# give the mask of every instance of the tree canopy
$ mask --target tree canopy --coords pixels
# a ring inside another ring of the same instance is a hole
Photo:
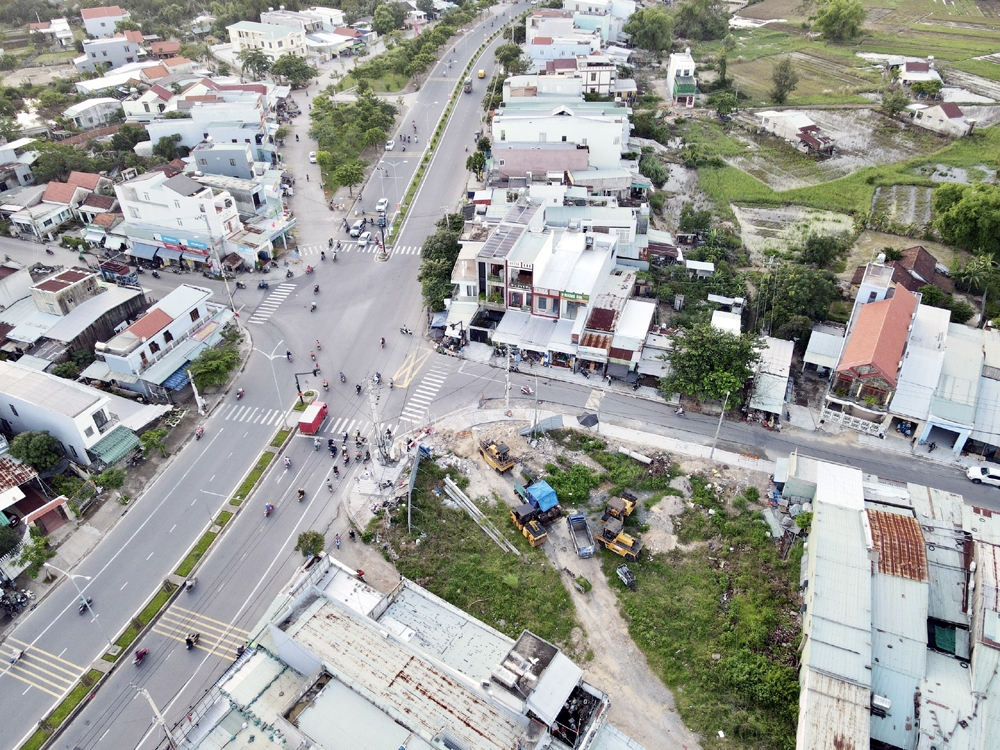
[[[669,393],[678,392],[701,399],[721,399],[728,393],[739,393],[754,372],[753,365],[759,360],[761,344],[757,337],[749,334],[737,335],[718,329],[709,324],[702,324],[686,330],[683,335],[673,338],[673,349],[667,354],[670,365],[670,373],[661,382],[660,388]]]
[[[61,454],[59,442],[46,431],[28,431],[16,435],[11,442],[9,450],[11,456],[26,463],[39,472],[45,472],[55,467],[60,462]]]
[[[676,37],[690,40],[703,41],[722,39],[728,35],[729,31],[728,19],[730,15],[725,5],[717,0],[690,0],[679,4],[674,13],[674,20],[673,31]]]
[[[241,64],[241,69],[243,73],[255,79],[259,79],[266,75],[271,68],[271,62],[267,55],[261,49],[251,48],[244,48],[239,52],[237,56]]]
[[[417,278],[421,282],[423,297],[426,305],[434,312],[444,310],[444,299],[450,296],[452,291],[451,275],[461,247],[458,240],[465,219],[461,214],[444,216],[438,223],[437,231],[424,240],[421,263]]]
[[[285,54],[277,59],[270,68],[270,73],[280,81],[289,83],[296,88],[305,86],[318,75],[317,70],[310,66],[303,58],[290,54]]]
[[[661,5],[655,5],[650,7],[637,10],[629,19],[622,29],[630,35],[635,46],[653,53],[658,54],[670,48],[672,42],[673,20],[669,13]]]
[[[822,32],[825,38],[832,41],[844,41],[856,38],[860,33],[866,14],[863,4],[858,0],[828,0],[818,14],[813,27]]]
[[[401,3],[385,3],[377,7],[373,16],[372,22],[372,26],[376,32],[383,36],[395,30],[403,28],[408,14],[408,8]]]
[[[225,344],[220,347],[206,349],[193,360],[189,366],[190,373],[196,386],[201,389],[225,384],[231,372],[239,366],[240,360],[239,350],[233,345]]]
[[[840,297],[833,273],[798,264],[788,263],[780,266],[768,273],[761,273],[753,275],[754,291],[754,308],[757,318],[754,322],[757,330],[769,330],[776,336],[794,316],[804,316],[815,322],[827,319],[831,304]]]
[[[932,205],[936,217],[934,225],[946,242],[972,252],[989,254],[995,257],[1000,256],[1000,187],[983,183],[968,185],[949,183],[935,189]]]
[[[306,557],[317,556],[323,551],[325,544],[325,537],[321,532],[313,530],[309,530],[300,533],[297,539],[297,543],[294,550],[300,552]]]
[[[773,66],[772,71],[772,86],[771,95],[775,102],[780,105],[786,102],[789,94],[796,88],[799,81],[799,77],[794,67],[790,58],[786,56]]]

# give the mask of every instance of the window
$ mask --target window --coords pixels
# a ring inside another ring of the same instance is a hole
[[[236,166],[236,160],[233,158],[229,159],[231,167],[232,166]]]
[[[150,342],[149,347],[151,354],[157,354],[160,350],[160,346],[155,342]]]
[[[207,160],[203,158],[199,158],[198,162],[199,162],[200,165],[206,166],[207,164]],[[179,203],[175,202],[178,206],[179,208]]]
[[[142,367],[145,368],[148,364],[148,358],[145,352],[141,350],[140,355],[140,359]]]
[[[173,339],[173,337],[169,330],[164,332],[164,341],[169,344]]]
[[[590,75],[590,81],[592,82],[596,82],[597,78],[597,74],[592,72]]]
[[[200,313],[197,307],[191,311],[190,316],[191,321],[194,322],[198,321],[200,317]]]
[[[547,311],[547,298],[543,297],[539,297],[537,300],[537,306],[539,311]]]
[[[181,218],[177,218],[177,222],[178,226],[183,226],[183,221]]]
[[[75,458],[78,457],[78,453],[74,447],[75,446],[69,445],[70,450]]]
[[[181,203],[177,200],[174,201],[175,208],[179,209],[181,208],[180,204]]]
[[[19,415],[16,409],[13,404],[9,404],[10,408],[12,412],[15,417],[18,417]]]
[[[97,55],[96,56],[96,52],[92,52],[91,55],[92,58],[96,59]]]
[[[103,51],[102,53],[104,57],[106,57],[108,56],[107,51]]]
[[[562,143],[567,141],[567,136],[563,135],[561,138]]]
[[[547,134],[545,133],[539,133],[539,142],[543,143],[546,142],[547,138]]]
[[[84,432],[85,436],[89,438],[90,437],[94,434],[94,428],[92,427],[87,427]]]
[[[205,204],[199,204],[199,208],[201,213],[206,213],[206,209]]]
[[[145,192],[143,194],[143,200],[148,202],[150,200],[149,198],[149,194]]]
[[[503,159],[499,159],[498,162],[498,166],[503,167],[505,164],[505,160]]]
[[[130,207],[129,209],[131,217],[137,219],[141,218],[138,209],[134,207]]]
[[[872,291],[869,296],[868,303],[874,302],[875,301],[877,297],[877,293],[876,291]]]
[[[501,130],[500,133],[500,140],[503,141],[505,140],[505,130]]]

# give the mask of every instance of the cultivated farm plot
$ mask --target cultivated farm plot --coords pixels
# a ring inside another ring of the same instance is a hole
[[[923,226],[929,224],[931,219],[932,188],[910,185],[893,185],[876,187],[872,216],[885,215],[890,217],[900,225],[912,225]]]
[[[893,1],[889,3],[862,0],[867,12],[865,26],[881,30],[895,30],[908,28],[916,22],[943,24],[950,23],[994,26],[1000,23],[1000,2],[995,0],[917,0]],[[816,12],[816,5],[802,0],[764,0],[740,10],[738,16],[760,20],[785,19],[791,24],[799,24]]]
[[[845,58],[843,62],[802,51],[795,51],[789,55],[799,76],[798,86],[789,97],[789,104],[843,103],[850,100],[864,101],[859,95],[877,90],[879,78],[865,68],[865,63],[859,59]],[[778,55],[728,65],[728,72],[739,84],[741,89],[757,99],[760,104],[767,104],[770,100],[771,79],[774,65],[779,61]]]
[[[826,235],[853,230],[853,219],[848,215],[797,206],[763,208],[733,205],[733,209],[740,227],[743,243],[749,252],[751,264],[758,265],[769,255],[786,252],[789,248],[798,245],[811,234]]]

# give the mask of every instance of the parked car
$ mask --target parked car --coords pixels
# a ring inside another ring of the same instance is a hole
[[[371,232],[365,232],[359,236],[357,245],[359,250],[363,250],[367,248],[373,238]]]
[[[385,147],[386,151],[390,151],[394,150],[395,141],[393,140],[388,140]]]
[[[975,484],[987,484],[995,486],[1000,486],[1000,467],[978,466],[972,466],[967,471],[968,478]]]
[[[314,164],[318,163],[317,162],[316,155],[316,151],[311,151],[308,156],[309,162],[309,163]]]
[[[365,225],[362,219],[360,219],[355,221],[351,227],[350,232],[350,236],[356,238],[360,236],[362,232]]]
[[[385,198],[381,198],[378,202],[376,206],[376,211],[379,213],[383,213],[387,211],[388,205],[388,200]]]

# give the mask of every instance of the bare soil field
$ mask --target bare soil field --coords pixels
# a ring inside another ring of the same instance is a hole
[[[765,257],[776,252],[784,252],[792,245],[798,244],[810,234],[831,234],[852,230],[853,220],[849,215],[794,206],[772,208],[732,206],[739,223],[743,242],[749,253],[751,263],[755,265],[762,263]]]
[[[936,242],[903,237],[871,231],[863,231],[848,255],[845,271],[837,276],[844,280],[849,280],[857,267],[873,261],[886,246],[901,250],[918,245],[923,247],[943,265],[951,269],[955,264],[956,260],[960,263],[965,262],[970,256],[966,253]]]
[[[794,104],[798,102],[842,101],[877,88],[878,79],[862,67],[825,58],[802,51],[796,51],[789,54],[799,76],[799,83],[789,98],[789,103]],[[728,72],[740,85],[741,90],[759,99],[759,103],[763,105],[770,101],[769,91],[773,66],[780,56],[773,55],[729,65]]]

